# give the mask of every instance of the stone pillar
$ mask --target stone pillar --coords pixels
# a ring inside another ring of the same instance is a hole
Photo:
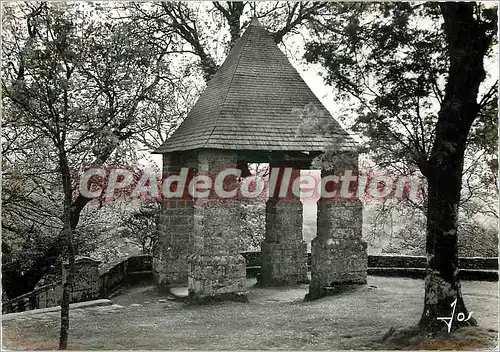
[[[154,250],[153,261],[153,271],[155,283],[161,290],[165,290],[169,287],[174,286],[187,286],[188,280],[188,267],[187,258],[190,251],[190,244],[192,241],[192,235],[194,227],[194,204],[187,191],[187,184],[185,188],[183,195],[179,197],[174,194],[172,197],[162,199],[161,210],[159,218],[158,227],[159,236],[157,245]],[[183,166],[188,175],[188,162],[178,153],[168,153],[163,155],[163,173],[164,183],[166,178],[176,175],[182,176],[181,171]],[[180,186],[178,182],[172,182],[169,189],[173,192]],[[186,179],[189,181],[189,174]]]
[[[302,231],[303,221],[302,203],[292,190],[293,182],[300,177],[300,169],[286,168],[285,164],[270,164],[270,183],[269,198],[266,204],[266,231],[265,238],[261,245],[262,260],[261,269],[257,282],[261,285],[291,285],[308,282],[307,273],[307,246],[304,240]],[[288,189],[281,191],[283,186],[282,181],[288,179]],[[276,182],[274,187],[273,173],[277,175]]]
[[[77,257],[75,260],[75,272],[71,296],[71,303],[91,300],[98,299],[100,294],[99,275],[99,268],[100,261],[94,259],[89,257]],[[69,269],[69,264],[64,262],[62,274],[62,282],[65,283]]]
[[[318,200],[317,235],[311,242],[311,280],[308,298],[313,299],[325,296],[336,284],[365,284],[367,280],[367,267],[368,259],[366,242],[362,240],[362,204],[357,195],[357,184],[356,177],[358,169],[357,164],[357,155],[342,155],[335,164],[335,169],[331,171],[322,170],[321,174],[324,185],[320,199]],[[352,176],[349,189],[345,185],[348,181],[344,175],[344,170],[352,170]]]
[[[238,249],[238,237],[240,233],[240,221],[237,210],[239,199],[220,199],[214,191],[215,183],[218,172],[229,167],[236,168],[236,155],[230,151],[216,150],[200,150],[198,156],[198,175],[208,175],[213,182],[212,189],[209,195],[205,198],[195,197],[194,206],[194,235],[192,249],[192,253],[189,257],[189,265],[188,288],[190,297],[196,299],[202,299],[216,296],[221,297],[234,295],[244,290],[246,275],[245,261]],[[236,178],[232,176],[226,176],[224,190],[230,190],[235,184]]]

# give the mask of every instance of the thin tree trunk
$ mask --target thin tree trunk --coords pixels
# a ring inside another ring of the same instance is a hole
[[[66,272],[65,280],[63,284],[63,290],[61,304],[61,320],[60,333],[59,350],[67,349],[68,338],[69,324],[69,305],[71,301],[71,296],[74,278],[75,260],[74,249],[72,235],[72,231],[70,226],[66,226],[65,230],[66,234],[68,257],[68,266]],[[64,271],[64,264],[63,266],[62,266]]]
[[[11,299],[31,291],[35,288],[40,279],[47,273],[60,257],[67,245],[67,235],[64,227],[45,252],[44,254],[37,258],[29,269],[23,272],[18,269],[7,266],[2,266],[2,284],[6,291],[8,298]],[[69,222],[71,227],[71,231],[74,231],[78,224],[81,212],[84,208],[92,199],[87,198],[79,193],[75,200],[70,203],[69,210]],[[94,160],[93,165],[103,164],[109,157],[116,148],[117,144],[111,144]]]
[[[67,349],[69,325],[69,305],[71,300],[71,296],[73,284],[75,267],[75,257],[73,241],[73,231],[71,223],[71,215],[72,193],[70,169],[64,147],[60,147],[59,160],[64,192],[64,214],[63,212],[64,232],[66,241],[68,264],[63,284],[63,291],[61,305],[61,317],[60,332],[59,349],[62,350]]]

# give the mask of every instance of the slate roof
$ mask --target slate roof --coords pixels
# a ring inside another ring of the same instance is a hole
[[[325,146],[331,146],[340,151],[354,150],[358,147],[354,141],[330,114],[310,89],[275,43],[270,34],[254,19],[230,52],[225,61],[210,81],[194,106],[180,126],[165,143],[153,153],[161,153],[202,148],[272,151],[324,151]],[[332,125],[331,133],[326,135],[315,130],[308,130],[298,133],[303,120],[295,109],[303,109],[308,106],[315,106],[317,111]]]

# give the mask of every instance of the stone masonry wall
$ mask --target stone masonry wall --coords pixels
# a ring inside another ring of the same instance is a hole
[[[321,197],[318,201],[317,236],[311,243],[311,281],[309,291],[310,298],[318,298],[325,294],[328,288],[337,284],[366,284],[368,259],[366,242],[362,240],[362,203],[354,193],[352,197],[347,199],[338,197],[332,198]],[[344,170],[349,169],[357,171],[357,155],[348,156],[344,155],[336,165],[335,169],[331,171],[322,170],[322,178],[334,175],[340,176],[344,174]],[[357,191],[357,182],[353,182],[350,189],[353,193]],[[331,181],[331,186],[325,188],[329,193],[335,189],[335,185]],[[341,190],[336,188],[338,194]]]
[[[100,297],[100,288],[99,267],[100,261],[87,257],[79,257],[75,259],[75,274],[71,294],[71,303],[79,302],[97,299]],[[34,306],[28,308],[30,309],[51,307],[60,305],[62,297],[63,288],[62,283],[66,280],[68,269],[68,264],[66,263],[62,272],[62,276],[59,276],[60,280],[51,283],[47,285],[39,284],[29,299]],[[58,271],[61,272],[61,266]]]
[[[161,212],[159,218],[158,227],[159,235],[158,242],[154,250],[153,263],[153,273],[156,284],[161,289],[166,289],[167,287],[179,285],[187,285],[188,279],[188,266],[187,259],[190,252],[194,222],[194,203],[186,191],[182,198],[163,199],[161,206]],[[166,177],[172,174],[178,174],[182,167],[189,167],[193,165],[192,156],[188,153],[169,153],[163,155],[163,176]],[[171,188],[172,192],[176,189]]]
[[[238,237],[240,233],[240,220],[235,209],[239,201],[235,199],[220,199],[212,193],[207,199],[196,199],[194,205],[194,228],[193,249],[189,259],[189,271],[188,288],[190,296],[198,298],[235,293],[243,290],[246,276],[245,261],[238,251]],[[230,151],[214,150],[201,150],[198,155],[198,173],[203,174],[210,174],[213,180],[219,169],[236,165],[236,155]]]
[[[290,285],[307,282],[307,245],[303,239],[302,226],[303,219],[302,204],[299,198],[295,197],[289,188],[285,199],[278,197],[280,191],[281,177],[283,173],[283,167],[281,167],[280,173],[278,178],[277,187],[266,203],[266,233],[265,238],[261,245],[262,257],[262,266],[258,281],[260,285]],[[300,176],[300,169],[294,169],[290,180],[294,180]],[[273,164],[270,169],[277,168],[284,165],[279,165]]]
[[[78,302],[92,300],[98,298],[100,293],[99,276],[99,268],[100,261],[87,257],[80,257],[75,260],[75,273],[71,296],[71,302]],[[63,272],[63,283],[65,280],[68,268],[66,263]]]
[[[318,204],[318,212],[322,215],[317,217],[321,219],[321,223],[318,223],[318,235],[313,241],[311,255],[311,269],[314,274],[314,280],[326,285],[330,285],[336,283],[366,283],[367,260],[368,259],[366,242],[361,239],[362,214],[362,205],[360,201],[352,201],[341,204]]]

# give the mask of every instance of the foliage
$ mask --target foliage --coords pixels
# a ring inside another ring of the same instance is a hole
[[[425,242],[426,218],[424,212],[409,204],[385,202],[381,204],[371,204],[365,207],[365,211],[373,215],[366,219],[364,237],[372,248],[379,248],[382,253],[404,255],[415,255],[422,256],[426,254]],[[495,223],[481,215],[469,216],[463,210],[460,214],[460,221],[458,229],[458,257],[498,257],[498,238]]]
[[[78,193],[78,180],[84,166],[137,160],[137,156],[129,143],[131,137],[175,125],[179,117],[176,111],[169,108],[176,95],[170,93],[175,87],[164,78],[169,75],[169,47],[158,48],[135,30],[134,24],[126,20],[106,21],[113,9],[85,3],[65,4],[28,3],[4,5],[2,78],[3,98],[2,175],[5,188],[2,197],[5,206],[2,228],[11,233],[1,239],[11,265],[3,266],[3,282],[9,295],[16,295],[30,290],[49,267],[55,263],[62,252],[65,235],[62,230],[63,222],[69,221],[71,229],[82,236],[75,244],[75,249],[84,248],[83,240],[93,241],[91,237],[85,237],[90,223],[83,224],[83,229],[77,229],[82,211],[91,200]],[[32,252],[25,251],[36,241]],[[63,184],[68,186],[63,193]]]
[[[152,250],[158,240],[157,224],[160,211],[160,204],[156,202],[149,202],[145,203],[141,203],[137,209],[131,212],[122,214],[121,220],[122,228],[121,236],[132,240],[139,245],[143,254],[152,254]]]
[[[246,201],[242,203],[238,210],[241,219],[240,224],[239,248],[241,252],[252,251],[260,251],[260,246],[265,236],[265,203],[262,201],[257,200],[253,201]]]
[[[472,136],[487,131],[491,116],[496,115],[498,79],[487,80],[484,61],[494,55],[497,39],[497,8],[479,3],[385,3],[351,3],[330,5],[332,17],[312,24],[320,40],[309,42],[307,55],[308,61],[322,63],[328,71],[326,79],[344,94],[359,99],[359,109],[354,127],[363,134],[375,160],[384,167],[411,174],[417,171],[427,178],[426,216],[426,253],[429,260],[425,283],[424,309],[418,326],[429,331],[440,330],[437,317],[446,315],[451,303],[455,301],[457,309],[467,314],[458,278],[458,256],[459,212],[466,150]],[[453,318],[454,328],[466,325],[476,325],[476,320],[460,321]],[[497,164],[495,156],[490,164]],[[476,121],[486,120],[482,125]]]
[[[173,33],[175,42],[179,44],[178,52],[184,54],[186,74],[201,72],[207,82],[216,71],[222,60],[249,23],[254,11],[250,2],[225,2],[215,1],[211,3],[197,2],[168,2],[162,1],[153,3],[131,3],[123,6],[128,15],[123,15],[131,18],[150,34],[154,33],[153,37],[158,46],[163,47],[166,41]],[[280,43],[286,35],[300,28],[308,19],[321,14],[326,5],[326,2],[312,2],[308,1],[292,3],[279,1],[254,4],[255,14],[264,26],[268,27],[276,43]],[[187,61],[190,56],[196,60]]]
[[[432,146],[439,107],[444,97],[444,86],[448,74],[449,56],[442,27],[443,21],[438,7],[431,3],[390,3],[332,3],[329,7],[329,16],[315,17],[311,22],[313,37],[307,44],[306,59],[312,63],[321,63],[327,70],[325,81],[335,87],[340,98],[355,98],[357,102],[355,111],[357,118],[352,128],[361,135],[368,151],[380,166],[392,168],[403,173],[413,173],[417,168],[424,167]],[[478,137],[470,137],[475,140],[496,129],[496,122],[490,118],[495,115],[497,84],[493,76],[481,100],[481,116],[489,120],[478,119]],[[482,9],[483,15],[488,18],[495,9]],[[489,51],[490,58],[494,58],[494,51]],[[493,140],[489,150],[495,149]],[[488,110],[494,114],[484,114]]]

